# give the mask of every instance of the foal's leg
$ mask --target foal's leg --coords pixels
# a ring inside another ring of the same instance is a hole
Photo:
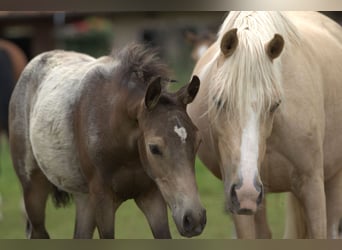
[[[24,199],[25,207],[27,215],[27,238],[49,238],[49,235],[45,227],[45,213],[46,203],[49,193],[51,190],[51,185],[46,178],[42,172],[37,168],[32,171],[29,181],[23,185]]]
[[[96,226],[95,217],[95,211],[94,207],[89,204],[89,195],[87,194],[76,194],[78,195],[74,195],[74,197],[76,208],[76,217],[74,233],[74,238],[80,238],[89,239],[93,237],[93,234]]]
[[[76,210],[76,218],[75,225],[74,238],[80,238],[89,239],[93,237],[93,235],[96,225],[95,211],[95,207],[93,205],[90,201],[90,197],[89,194],[77,194],[76,196],[75,194]],[[114,215],[116,210],[122,202],[114,202]],[[113,220],[113,225],[115,224]],[[114,232],[113,235],[114,237]]]
[[[148,192],[143,194],[136,198],[135,197],[135,202],[145,215],[148,221],[152,231],[154,238],[165,238],[170,239],[171,237],[168,221],[167,210],[166,204],[159,190],[155,187]]]
[[[339,238],[339,226],[340,220],[342,217],[342,194],[341,196],[342,188],[342,171],[340,171],[328,181],[325,184],[326,201],[327,211],[327,230],[328,238],[335,239]]]
[[[117,208],[115,198],[110,184],[106,182],[100,178],[95,177],[89,184],[89,206],[93,208],[94,210],[95,219],[100,238],[107,238],[109,239],[114,238],[114,219],[115,209]]]
[[[13,165],[19,178],[23,191],[23,197],[25,208],[27,222],[26,227],[26,233],[28,238],[49,238],[49,235],[45,227],[45,211],[47,199],[52,186],[40,169],[34,157],[30,146],[25,145],[25,139],[20,135],[13,134],[12,135],[11,152]],[[13,131],[22,131],[20,129],[16,130],[15,126]],[[26,173],[26,169],[29,169],[29,173]]]

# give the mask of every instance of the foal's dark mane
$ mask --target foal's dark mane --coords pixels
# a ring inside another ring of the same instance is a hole
[[[170,72],[166,64],[163,63],[159,57],[156,49],[149,48],[142,44],[133,43],[127,46],[123,49],[119,51],[112,51],[110,57],[116,58],[120,61],[119,70],[123,76],[130,76],[134,73],[141,82],[147,84],[151,82],[154,78],[161,77],[162,82],[168,81],[169,79]]]

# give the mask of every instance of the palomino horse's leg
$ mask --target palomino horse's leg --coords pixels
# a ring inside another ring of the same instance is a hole
[[[234,215],[233,217],[237,235],[237,238],[242,239],[253,239],[257,238],[262,239],[270,239],[272,236],[272,234],[268,224],[266,210],[266,199],[263,199],[261,207],[254,216],[252,215]]]
[[[256,238],[255,225],[254,219],[254,215],[238,215],[234,214],[232,215],[234,223],[237,236],[238,239],[254,239]]]
[[[328,238],[336,239],[339,238],[339,226],[340,220],[342,217],[342,197],[341,193],[342,189],[342,171],[340,171],[328,181],[325,184],[326,201],[327,211],[327,230]]]
[[[49,235],[45,227],[45,213],[46,203],[49,193],[51,190],[51,185],[46,178],[42,172],[37,168],[32,171],[29,181],[23,186],[25,207],[27,215],[28,222],[27,227],[27,234],[28,238],[49,238]]]
[[[268,224],[267,218],[266,207],[266,197],[262,200],[262,204],[257,212],[254,217],[255,221],[255,226],[256,238],[261,239],[270,239],[272,238],[272,234]]]
[[[148,192],[141,195],[135,199],[136,203],[145,215],[148,221],[152,231],[154,238],[171,238],[168,221],[166,204],[158,189],[154,188]]]
[[[306,225],[305,224],[305,220],[303,208],[296,196],[294,195],[290,192],[286,193],[286,202],[285,217],[285,221],[284,238],[287,239],[299,239],[308,238]]]
[[[298,183],[293,183],[296,193],[294,193],[303,205],[304,212],[308,238],[327,238],[327,220],[324,184],[323,174],[318,174],[316,170],[320,167],[316,165],[317,168],[313,168],[312,174],[306,176],[302,174],[296,178],[292,178]]]
[[[78,238],[89,239],[93,237],[93,235],[96,225],[95,213],[95,209],[92,205],[90,201],[90,198],[88,194],[76,194],[78,195],[74,195],[76,206],[76,217],[74,234],[74,238]],[[122,202],[114,202],[114,214],[117,209],[121,203]],[[113,221],[113,225],[115,224]]]

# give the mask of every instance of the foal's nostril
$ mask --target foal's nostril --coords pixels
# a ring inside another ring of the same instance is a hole
[[[190,213],[186,213],[183,218],[183,227],[186,232],[190,232],[193,228],[193,219]]]
[[[204,208],[202,215],[201,222],[202,227],[203,229],[206,224],[207,222],[206,211]]]

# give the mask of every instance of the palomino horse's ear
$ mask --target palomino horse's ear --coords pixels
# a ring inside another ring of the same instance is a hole
[[[228,57],[232,55],[236,48],[238,44],[237,29],[235,28],[230,30],[223,35],[220,46],[222,52],[225,57]]]
[[[161,94],[161,78],[159,77],[157,78],[151,82],[148,87],[145,96],[145,104],[146,108],[150,110],[154,108],[158,102],[159,99]]]
[[[198,76],[194,75],[192,78],[192,79],[189,84],[185,86],[181,89],[179,90],[180,92],[180,97],[183,104],[186,105],[192,102],[195,98],[199,90],[200,84],[200,78],[199,80]]]
[[[271,61],[276,58],[280,55],[284,47],[284,40],[282,36],[278,34],[275,34],[271,41],[266,44],[266,52],[268,56],[271,60]]]

